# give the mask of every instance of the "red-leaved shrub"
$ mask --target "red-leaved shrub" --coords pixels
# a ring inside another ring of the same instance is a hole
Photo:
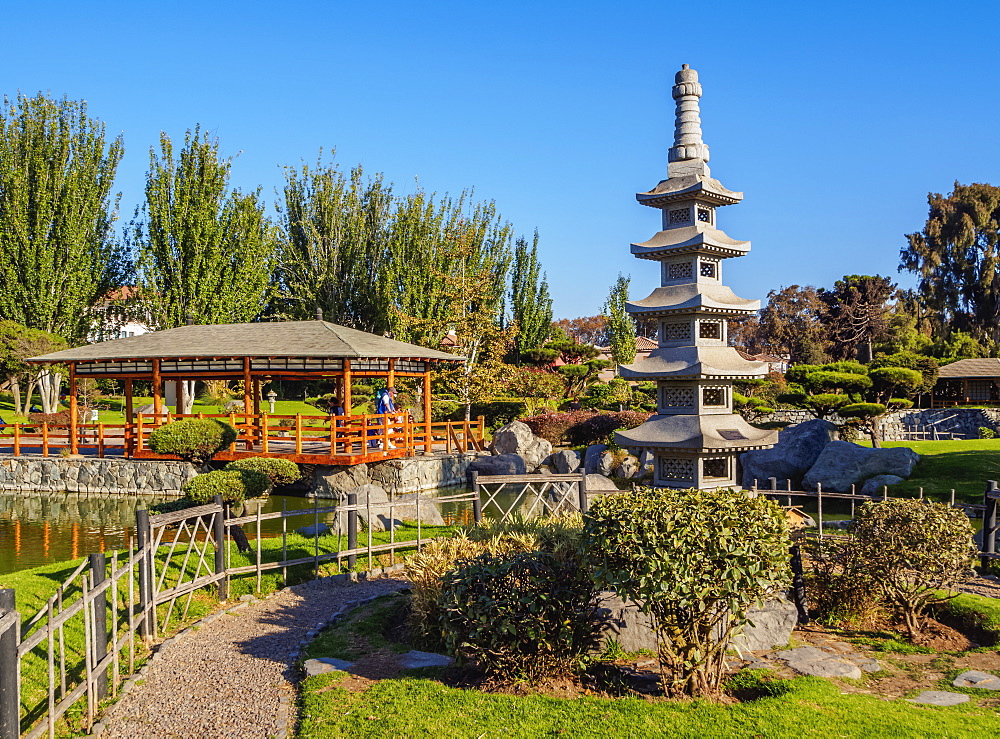
[[[633,411],[601,413],[574,425],[568,429],[567,435],[571,444],[577,445],[601,443],[608,443],[611,439],[614,431],[621,429],[629,429],[637,427],[646,421],[652,414],[647,412]]]
[[[554,444],[560,444],[571,427],[592,417],[597,414],[593,411],[587,410],[556,412],[544,413],[522,419],[525,424],[529,426],[534,434],[547,440]]]

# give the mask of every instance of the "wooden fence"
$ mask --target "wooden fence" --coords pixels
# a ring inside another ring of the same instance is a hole
[[[492,508],[500,514],[492,517],[499,521],[506,521],[517,515],[527,518],[569,511],[587,511],[589,507],[586,474],[536,474],[487,476],[472,472],[472,483],[476,504],[480,506],[479,510]]]
[[[310,564],[318,575],[320,564],[334,560],[352,570],[367,556],[367,568],[372,570],[375,556],[388,555],[391,565],[400,551],[419,549],[434,537],[425,536],[421,507],[450,503],[472,503],[477,521],[481,520],[480,509],[470,493],[399,501],[392,499],[386,504],[359,503],[352,492],[344,505],[321,507],[317,498],[311,508],[229,517],[218,495],[211,504],[157,515],[136,511],[136,545],[126,553],[92,554],[79,565],[35,614],[25,620],[15,608],[15,591],[0,589],[0,739],[55,737],[61,718],[76,705],[82,729],[91,730],[101,702],[116,697],[126,677],[132,674],[156,641],[170,633],[171,623],[184,620],[197,593],[212,589],[225,601],[232,576],[255,574],[257,592],[261,589],[263,573],[280,569],[286,581],[288,568]],[[310,556],[289,557],[289,519],[304,517],[314,524]],[[280,559],[264,561],[271,551],[263,546],[261,522],[274,519],[282,520]],[[396,540],[396,513],[406,505],[408,515],[416,507],[416,539]],[[380,514],[388,519],[388,542],[375,541],[371,525],[367,525],[367,542],[357,542],[361,517],[370,522]],[[233,543],[246,542],[243,527],[255,528],[254,545],[245,545],[251,565],[233,565]],[[320,536],[320,515],[336,514],[334,546],[328,546]],[[346,534],[347,548],[341,548],[341,537]]]

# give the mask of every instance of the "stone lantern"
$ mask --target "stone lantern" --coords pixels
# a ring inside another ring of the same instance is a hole
[[[644,360],[618,368],[622,377],[629,380],[657,382],[657,413],[640,427],[615,433],[618,445],[653,452],[655,486],[710,489],[737,485],[737,457],[744,451],[769,447],[777,442],[777,432],[755,428],[733,411],[733,380],[761,377],[768,372],[767,364],[745,360],[728,342],[727,320],[757,312],[760,301],[740,298],[722,283],[722,260],[742,256],[750,250],[750,242],[735,240],[716,227],[717,209],[741,202],[743,193],[729,190],[710,176],[708,147],[703,143],[698,100],[703,95],[697,72],[686,65],[676,74],[672,95],[677,104],[674,143],[668,154],[668,178],[649,191],[636,194],[638,202],[662,211],[662,230],[645,242],[630,245],[635,257],[660,263],[660,285],[645,299],[627,303],[629,314],[658,320],[658,347]]]

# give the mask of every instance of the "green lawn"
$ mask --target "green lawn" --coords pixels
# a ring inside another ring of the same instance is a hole
[[[832,681],[808,677],[749,685],[754,677],[740,677],[741,686],[772,695],[729,706],[702,701],[680,702],[650,702],[637,698],[611,698],[583,697],[575,699],[490,694],[450,688],[432,680],[409,677],[379,681],[365,692],[351,693],[338,685],[345,673],[335,672],[307,679],[303,685],[302,711],[298,736],[307,739],[383,737],[414,737],[504,739],[548,737],[757,737],[794,739],[805,736],[828,737],[981,737],[1000,730],[1000,718],[994,709],[976,706],[977,698],[950,709],[920,706],[897,700],[890,703],[873,696],[842,693]]]
[[[981,503],[986,480],[1000,480],[1000,439],[884,442],[883,447],[910,447],[922,457],[912,476],[904,483],[890,487],[890,494],[917,495],[920,488],[924,488],[925,495],[938,500],[947,500],[951,489],[955,489],[957,501],[969,503]]]

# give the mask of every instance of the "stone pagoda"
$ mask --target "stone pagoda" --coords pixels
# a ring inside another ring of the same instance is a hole
[[[729,190],[711,176],[708,165],[709,151],[702,139],[699,104],[702,91],[697,72],[686,65],[676,74],[672,95],[677,104],[674,143],[668,154],[668,178],[649,191],[636,194],[639,203],[662,210],[662,230],[646,242],[630,245],[635,257],[660,262],[661,284],[647,299],[627,303],[628,313],[646,318],[655,317],[658,322],[658,347],[645,359],[619,368],[623,379],[657,382],[657,413],[638,428],[616,433],[617,443],[626,448],[650,450],[655,457],[654,485],[679,488],[717,488],[737,485],[737,458],[743,452],[775,445],[778,432],[758,429],[733,412],[733,380],[761,377],[769,371],[765,363],[748,361],[727,344],[727,319],[757,312],[760,301],[741,299],[722,283],[722,260],[742,256],[750,250],[750,242],[734,240],[716,227],[717,209],[741,202],[743,193]]]

